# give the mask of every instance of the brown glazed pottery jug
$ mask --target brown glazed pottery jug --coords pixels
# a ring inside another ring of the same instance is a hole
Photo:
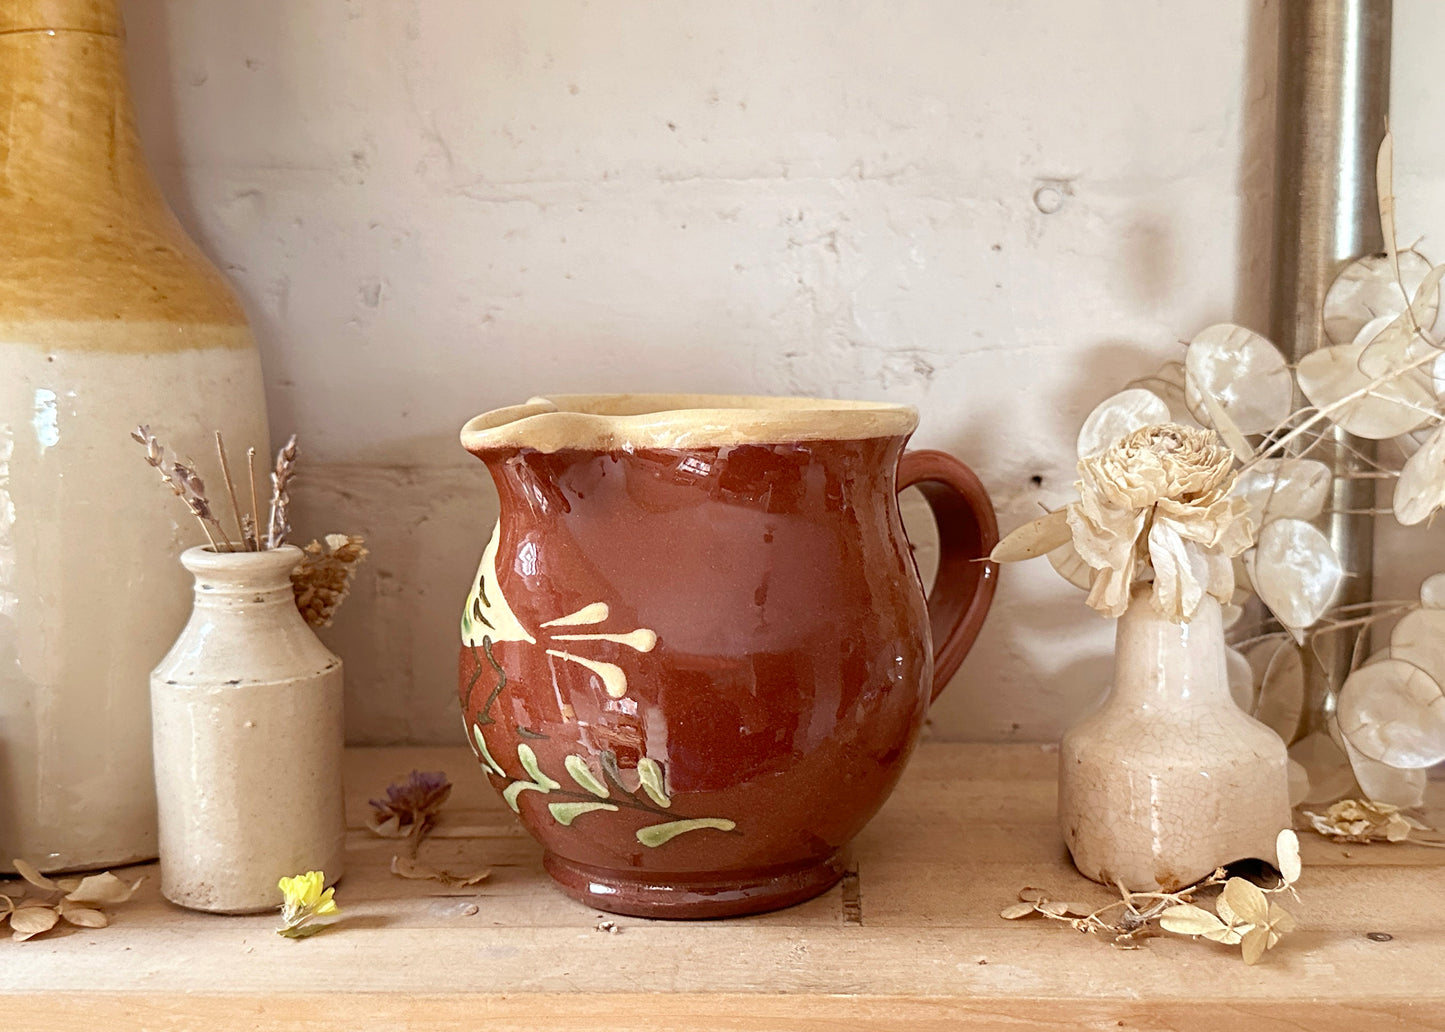
[[[902,451],[918,419],[909,406],[769,397],[579,395],[541,398],[476,417],[462,431],[462,443],[488,465],[500,496],[500,514],[461,617],[460,697],[469,741],[495,787],[545,849],[545,868],[565,892],[600,910],[649,917],[709,918],[775,909],[816,896],[841,878],[847,844],[886,800],[915,745],[928,705],[957,669],[982,625],[996,586],[997,567],[985,561],[998,536],[987,492],[969,468],[942,452]],[[896,492],[914,483],[923,490],[939,526],[941,556],[936,585],[927,603],[902,527]]]

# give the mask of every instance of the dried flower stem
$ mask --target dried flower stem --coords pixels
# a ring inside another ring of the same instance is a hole
[[[289,531],[289,489],[298,455],[297,439],[294,433],[278,453],[272,479],[273,488],[268,529],[267,548],[276,548],[283,544]]]
[[[257,492],[255,464],[256,450],[254,446],[247,448],[248,473],[251,501],[251,526],[250,530],[252,550],[261,550],[261,545],[259,531],[257,524],[259,517],[259,508]]]
[[[247,551],[251,550],[249,541],[226,454],[221,430],[215,430],[215,440],[220,466],[237,526],[242,550]]]

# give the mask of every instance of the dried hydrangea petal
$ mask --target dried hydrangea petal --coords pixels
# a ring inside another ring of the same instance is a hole
[[[1346,741],[1367,758],[1399,768],[1424,768],[1445,760],[1445,696],[1439,683],[1425,671],[1404,660],[1393,658],[1358,669],[1347,678],[1339,694],[1337,709],[1339,728]]]
[[[1130,388],[1113,395],[1097,405],[1082,424],[1077,440],[1077,453],[1080,460],[1098,454],[1133,432],[1147,426],[1170,422],[1170,411],[1167,403],[1151,391],[1140,388]]]
[[[1207,425],[1213,425],[1201,394],[1207,393],[1217,401],[1234,425],[1244,434],[1264,433],[1278,427],[1291,412],[1293,397],[1293,381],[1283,356],[1269,340],[1245,328],[1231,324],[1215,324],[1198,333],[1190,343],[1186,355],[1186,399],[1195,418]]]

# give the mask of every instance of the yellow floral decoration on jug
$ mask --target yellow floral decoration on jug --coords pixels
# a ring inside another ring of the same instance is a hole
[[[494,723],[489,710],[506,686],[508,677],[491,650],[499,642],[518,642],[539,646],[538,636],[524,628],[502,592],[496,569],[501,523],[496,524],[485,551],[460,621],[463,645],[480,652],[497,676],[497,683],[481,709],[479,720],[471,725],[469,738],[484,769],[509,782],[501,794],[512,811],[520,812],[519,796],[528,791],[576,797],[547,804],[550,815],[559,823],[569,827],[579,816],[598,811],[615,812],[625,808],[669,818],[672,798],[667,789],[665,769],[659,761],[643,756],[635,771],[636,786],[620,769],[613,752],[602,752],[600,777],[584,755],[567,755],[564,765],[569,779],[582,790],[575,792],[541,770],[535,751],[525,742],[517,743],[517,759],[527,778],[514,778],[495,760],[482,727]],[[542,623],[538,631],[552,644],[563,643],[563,647],[543,647],[548,656],[583,667],[596,676],[609,699],[625,698],[628,688],[627,674],[620,665],[575,654],[583,643],[601,641],[621,645],[642,654],[653,651],[659,639],[654,629],[580,632],[572,629],[603,625],[611,616],[608,603],[599,601]],[[655,848],[686,832],[707,829],[734,832],[735,822],[720,818],[668,819],[636,831],[639,843]],[[484,669],[479,655],[477,677]]]

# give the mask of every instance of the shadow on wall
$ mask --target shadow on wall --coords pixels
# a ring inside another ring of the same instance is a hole
[[[362,533],[371,552],[332,627],[319,631],[323,641],[345,661],[347,739],[351,744],[459,743],[460,714],[456,694],[459,618],[478,562],[497,515],[497,499],[484,466],[462,454],[459,463],[448,466],[309,465],[303,468],[295,489],[292,521],[299,544],[331,532]],[[408,442],[420,452],[444,455],[461,450],[454,438]]]

